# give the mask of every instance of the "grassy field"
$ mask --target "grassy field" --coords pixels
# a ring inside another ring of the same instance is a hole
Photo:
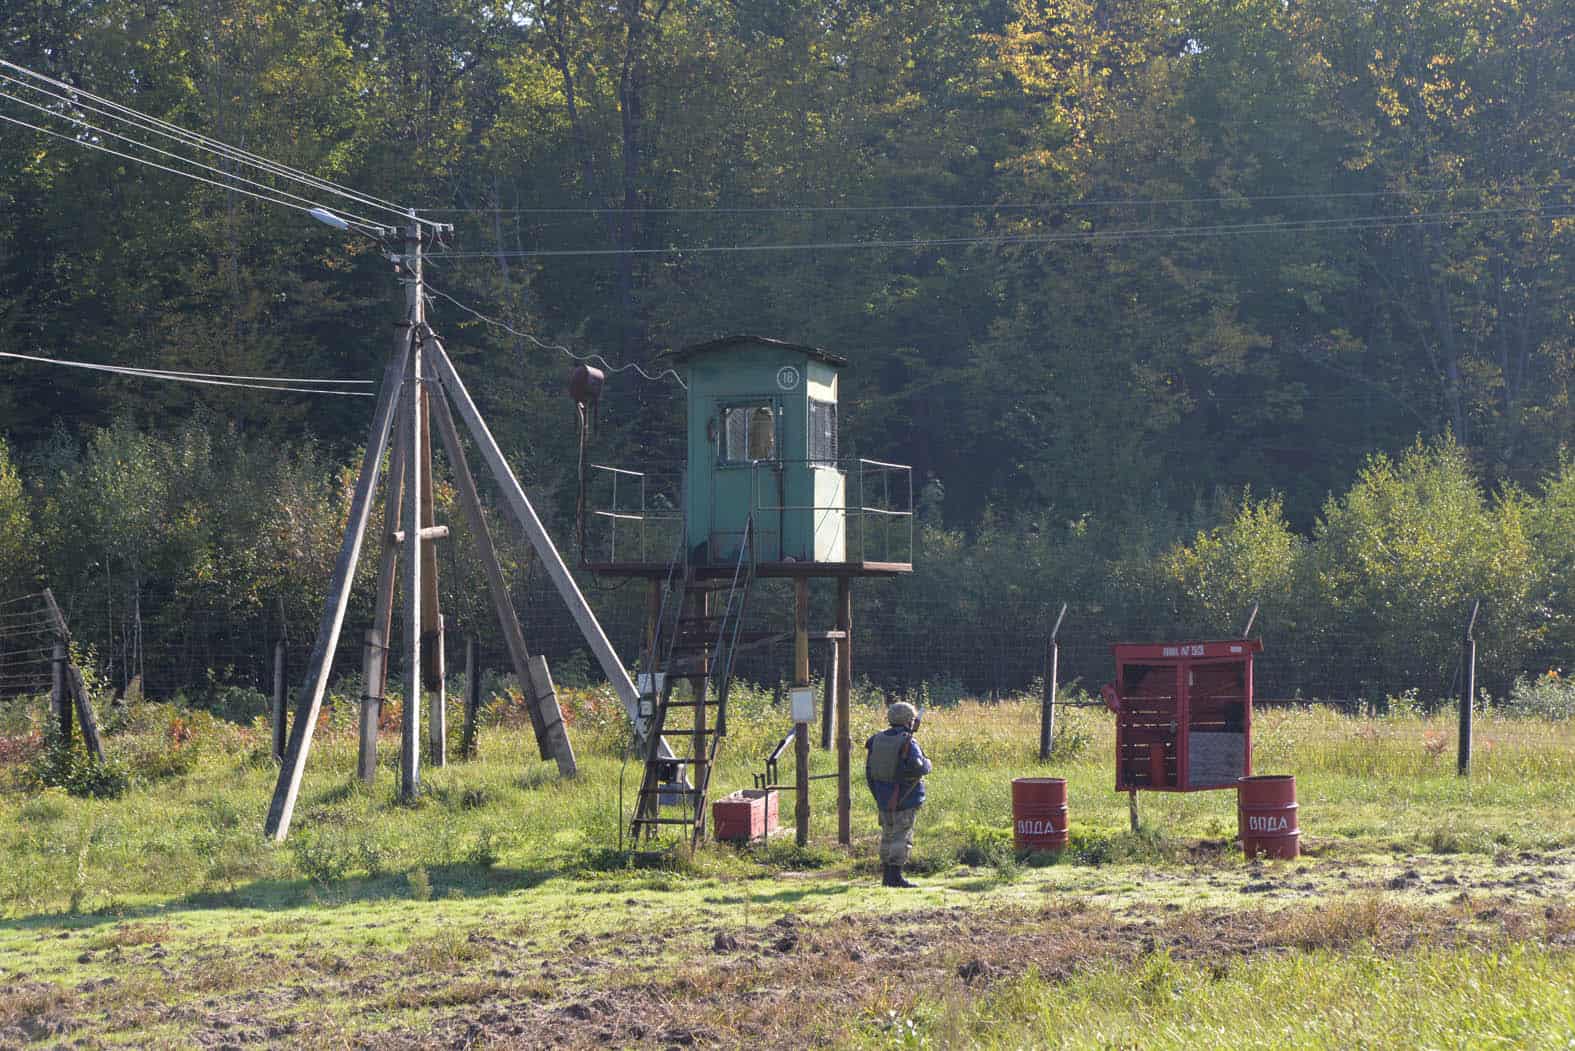
[[[154,703],[119,718],[108,748],[130,787],[116,798],[87,798],[39,785],[38,709],[9,709],[0,736],[0,1044],[422,1046],[822,1045],[889,1047],[1129,1047],[1570,1046],[1575,1022],[1575,724],[1481,715],[1473,778],[1454,776],[1452,721],[1413,715],[1358,720],[1322,710],[1263,710],[1255,721],[1255,769],[1297,775],[1306,856],[1292,863],[1247,862],[1236,849],[1233,793],[1143,797],[1143,830],[1129,832],[1126,799],[1112,790],[1113,722],[1101,709],[1067,709],[1053,760],[1036,760],[1037,707],[1031,703],[969,704],[930,713],[920,737],[937,765],[917,841],[918,891],[878,888],[873,809],[859,787],[851,851],[835,846],[834,781],[815,782],[811,846],[796,850],[788,837],[748,852],[711,845],[653,868],[630,868],[618,847],[620,776],[632,792],[639,768],[622,764],[623,717],[605,695],[568,694],[582,776],[560,782],[510,705],[500,705],[477,760],[426,771],[422,800],[402,806],[393,795],[393,734],[375,789],[355,783],[352,711],[342,704],[321,727],[289,843],[268,845],[259,830],[276,774],[262,729]],[[1010,842],[1010,778],[1047,772],[1070,780],[1073,844],[1058,859],[1019,859]],[[784,725],[762,694],[738,702],[715,786],[744,787]],[[856,741],[877,728],[881,710],[868,695],[856,708]],[[815,773],[835,765],[817,749]]]

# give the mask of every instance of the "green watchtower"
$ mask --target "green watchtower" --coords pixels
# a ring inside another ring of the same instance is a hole
[[[848,360],[821,349],[742,334],[698,344],[665,355],[687,386],[686,456],[680,471],[589,465],[595,478],[582,480],[582,561],[595,574],[646,578],[649,588],[638,683],[640,706],[636,729],[645,766],[628,825],[634,843],[650,843],[677,829],[698,840],[705,832],[711,776],[720,740],[726,733],[728,692],[737,654],[783,639],[793,639],[792,704],[797,764],[794,808],[799,843],[807,841],[809,816],[808,727],[815,704],[810,685],[810,642],[835,643],[835,721],[825,709],[826,740],[836,724],[839,840],[847,843],[851,769],[850,709],[852,648],[851,581],[858,576],[891,576],[912,572],[912,484],[908,466],[842,456],[839,439],[840,374]],[[792,578],[792,631],[760,630],[745,613],[759,578]],[[836,580],[836,628],[810,632],[810,588],[814,577]],[[767,796],[787,786],[769,783],[784,742],[773,752],[758,792]],[[679,682],[689,683],[688,697],[673,692]]]
[[[838,455],[838,381],[846,359],[819,349],[751,336],[736,336],[692,346],[670,356],[686,377],[688,414],[686,534],[691,564],[731,563],[736,559],[747,522],[752,518],[758,561],[788,563],[839,563],[847,561],[847,479]]]
[[[752,335],[734,335],[665,354],[687,385],[687,452],[681,475],[596,465],[583,559],[588,568],[604,574],[663,578],[676,556],[699,576],[732,571],[746,546],[754,574],[763,577],[890,575],[912,571],[912,484],[908,466],[842,456],[838,388],[848,359],[821,349]]]

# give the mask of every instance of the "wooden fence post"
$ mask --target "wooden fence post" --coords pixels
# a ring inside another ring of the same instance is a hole
[[[479,714],[481,691],[476,637],[472,636],[466,639],[465,650],[465,711],[462,734],[461,757],[468,760],[477,758],[477,723]]]
[[[51,700],[52,729],[62,743],[69,743],[71,732],[71,704],[67,690],[66,666],[67,662],[67,650],[64,642],[57,639],[53,646]]]
[[[1052,754],[1054,730],[1054,709],[1057,692],[1059,643],[1058,632],[1067,611],[1067,604],[1063,603],[1055,623],[1051,630],[1048,640],[1042,705],[1039,756],[1040,760],[1048,760]]]
[[[1476,643],[1474,637],[1474,627],[1481,605],[1480,597],[1474,603],[1466,626],[1462,642],[1462,688],[1459,715],[1457,776],[1469,777],[1472,753],[1472,727],[1475,681]]]
[[[273,666],[272,701],[271,713],[272,757],[277,762],[282,762],[286,743],[286,706],[288,694],[286,678],[286,660],[287,648],[284,640],[278,640],[275,647]]]

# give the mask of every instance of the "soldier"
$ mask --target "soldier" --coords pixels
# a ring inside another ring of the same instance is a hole
[[[896,702],[887,709],[889,729],[867,740],[866,778],[877,805],[881,831],[880,854],[883,867],[883,885],[889,887],[911,887],[915,885],[903,879],[902,870],[908,860],[912,845],[916,814],[926,798],[923,777],[933,769],[914,737],[919,728],[920,718],[914,706],[906,702]]]

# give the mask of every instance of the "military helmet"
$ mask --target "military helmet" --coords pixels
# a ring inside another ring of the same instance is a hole
[[[887,716],[889,724],[895,726],[911,726],[917,718],[917,710],[911,703],[900,701],[890,705],[887,710]]]

